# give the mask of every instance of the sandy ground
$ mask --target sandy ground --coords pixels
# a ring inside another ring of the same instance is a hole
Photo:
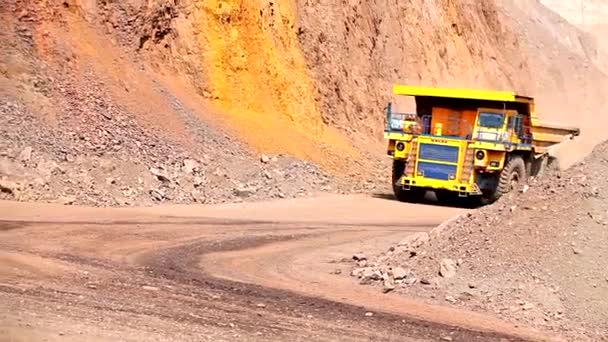
[[[438,306],[430,306],[405,298],[393,298],[355,285],[352,279],[334,273],[346,272],[353,252],[373,252],[413,232],[426,231],[463,210],[451,208],[398,203],[380,196],[324,196],[319,198],[213,206],[166,206],[131,209],[86,208],[0,201],[0,306],[5,308],[0,315],[0,340],[17,341],[200,340],[314,340],[323,341],[346,340],[481,340],[485,341],[540,339],[541,333],[522,327],[516,327],[490,317]]]

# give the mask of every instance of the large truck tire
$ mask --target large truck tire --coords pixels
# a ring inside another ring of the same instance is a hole
[[[426,194],[426,190],[418,188],[412,188],[408,190],[403,189],[402,185],[398,183],[404,173],[406,166],[406,162],[401,160],[393,160],[392,173],[392,187],[395,198],[399,201],[404,202],[416,202],[422,200]]]
[[[488,191],[484,194],[483,199],[484,204],[492,203],[499,199],[503,195],[508,193],[515,189],[527,181],[526,166],[522,157],[518,156],[512,156],[507,162],[500,174],[496,188],[492,191]]]

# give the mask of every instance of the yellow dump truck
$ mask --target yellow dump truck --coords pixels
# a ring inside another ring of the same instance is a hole
[[[462,198],[478,199],[483,203],[493,202],[540,171],[547,159],[547,155],[550,147],[579,135],[579,129],[541,122],[536,115],[533,98],[519,95],[509,91],[498,91],[463,89],[449,89],[394,85],[393,92],[396,97],[409,96],[415,100],[415,113],[394,112],[392,102],[387,105],[385,137],[388,141],[388,155],[393,159],[392,182],[395,196],[402,201],[415,201],[421,199],[428,190],[433,190],[440,201]]]

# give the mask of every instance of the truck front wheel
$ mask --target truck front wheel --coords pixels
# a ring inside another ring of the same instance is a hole
[[[513,156],[508,161],[499,176],[496,188],[491,191],[485,191],[484,198],[486,203],[490,203],[498,200],[501,196],[510,192],[515,189],[527,181],[526,168],[525,162],[521,156]]]
[[[404,173],[406,166],[406,162],[401,160],[393,160],[392,175],[392,187],[394,195],[396,199],[402,202],[413,202],[422,200],[426,194],[426,190],[418,188],[412,188],[408,190],[403,189],[403,186],[399,182]]]

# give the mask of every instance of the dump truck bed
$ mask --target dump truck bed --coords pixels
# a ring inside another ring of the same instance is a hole
[[[547,153],[552,146],[559,144],[580,134],[580,129],[575,127],[570,127],[544,122],[533,116],[531,118],[531,127],[530,127],[532,135],[534,151],[538,153]]]
[[[477,89],[439,88],[402,85],[393,85],[393,94],[398,95],[420,97],[441,98],[467,100],[487,101],[498,103],[516,103],[521,107],[526,108],[527,113],[530,117],[530,130],[532,137],[532,145],[536,153],[546,153],[553,146],[580,134],[579,128],[566,126],[545,122],[540,119],[535,111],[534,99],[531,97],[519,95],[512,91],[481,90]]]

